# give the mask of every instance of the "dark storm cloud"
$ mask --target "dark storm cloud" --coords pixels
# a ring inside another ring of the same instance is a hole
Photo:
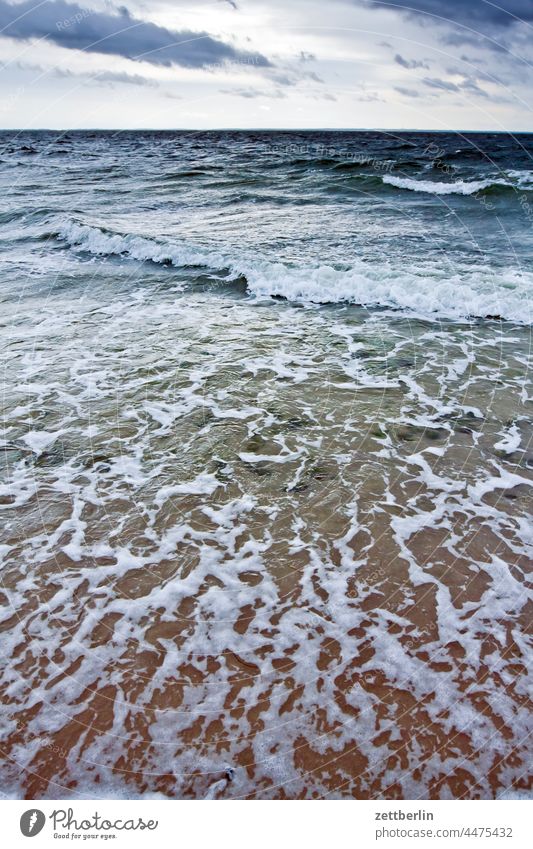
[[[0,27],[2,35],[21,40],[35,38],[48,40],[61,47],[118,56],[164,66],[177,65],[190,68],[201,68],[227,61],[236,62],[242,61],[262,68],[271,64],[264,56],[241,51],[222,41],[214,38],[204,32],[176,31],[133,17],[125,6],[118,9],[116,14],[92,11],[65,0],[52,0],[44,3],[31,0],[14,5],[0,0]]]
[[[462,24],[475,28],[484,29],[492,27],[508,27],[518,20],[529,22],[533,20],[533,0],[496,0],[492,3],[488,0],[389,0],[367,0],[372,6],[381,8],[396,9],[411,15],[421,16],[430,21],[435,19],[427,16],[436,16],[450,22]]]

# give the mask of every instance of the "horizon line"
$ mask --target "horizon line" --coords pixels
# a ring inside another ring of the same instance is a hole
[[[209,132],[279,132],[294,133],[317,132],[363,132],[390,133],[394,132],[417,133],[496,134],[500,135],[533,134],[533,129],[514,129],[510,130],[490,129],[438,129],[399,127],[391,127],[387,128],[375,127],[301,127],[297,128],[279,127],[214,127],[210,128],[188,127],[176,127],[160,128],[148,127],[89,127],[81,128],[65,127],[61,128],[47,127],[30,128],[12,127],[0,128],[0,133],[9,132],[55,132],[59,133],[92,132]]]

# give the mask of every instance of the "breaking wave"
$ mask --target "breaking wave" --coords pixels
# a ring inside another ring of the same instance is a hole
[[[99,228],[71,222],[63,225],[55,235],[74,249],[98,256],[119,256],[142,262],[153,262],[178,268],[199,267],[220,273],[226,270],[234,280],[246,278],[248,293],[259,298],[281,297],[294,302],[322,304],[349,303],[365,306],[398,309],[433,318],[495,317],[530,325],[533,317],[533,273],[516,269],[501,269],[444,264],[436,259],[425,265],[406,267],[390,262],[371,262],[359,260],[341,269],[328,265],[298,265],[229,251],[215,250],[178,242],[162,242],[138,235],[107,232]]]
[[[384,175],[382,179],[384,184],[411,191],[442,196],[447,195],[460,195],[469,196],[491,189],[505,189],[525,191],[533,191],[533,172],[519,171],[512,171],[507,173],[510,180],[504,177],[495,177],[472,181],[459,180],[452,182],[442,182],[399,177],[391,175]]]

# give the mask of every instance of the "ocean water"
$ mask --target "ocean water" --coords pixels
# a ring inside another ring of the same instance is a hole
[[[5,132],[0,134],[0,275],[3,417],[1,481],[2,793],[30,798],[145,796],[236,798],[506,798],[531,791],[532,484],[533,135],[342,132]]]

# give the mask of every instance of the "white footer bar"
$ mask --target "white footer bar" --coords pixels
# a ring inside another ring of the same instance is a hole
[[[88,846],[145,847],[194,849],[198,846],[226,849],[352,849],[407,847],[411,849],[466,849],[475,847],[525,849],[533,846],[533,800],[415,802],[371,801],[170,801],[146,800],[64,801],[22,801],[8,800],[0,802],[2,829],[2,844],[6,847]]]

